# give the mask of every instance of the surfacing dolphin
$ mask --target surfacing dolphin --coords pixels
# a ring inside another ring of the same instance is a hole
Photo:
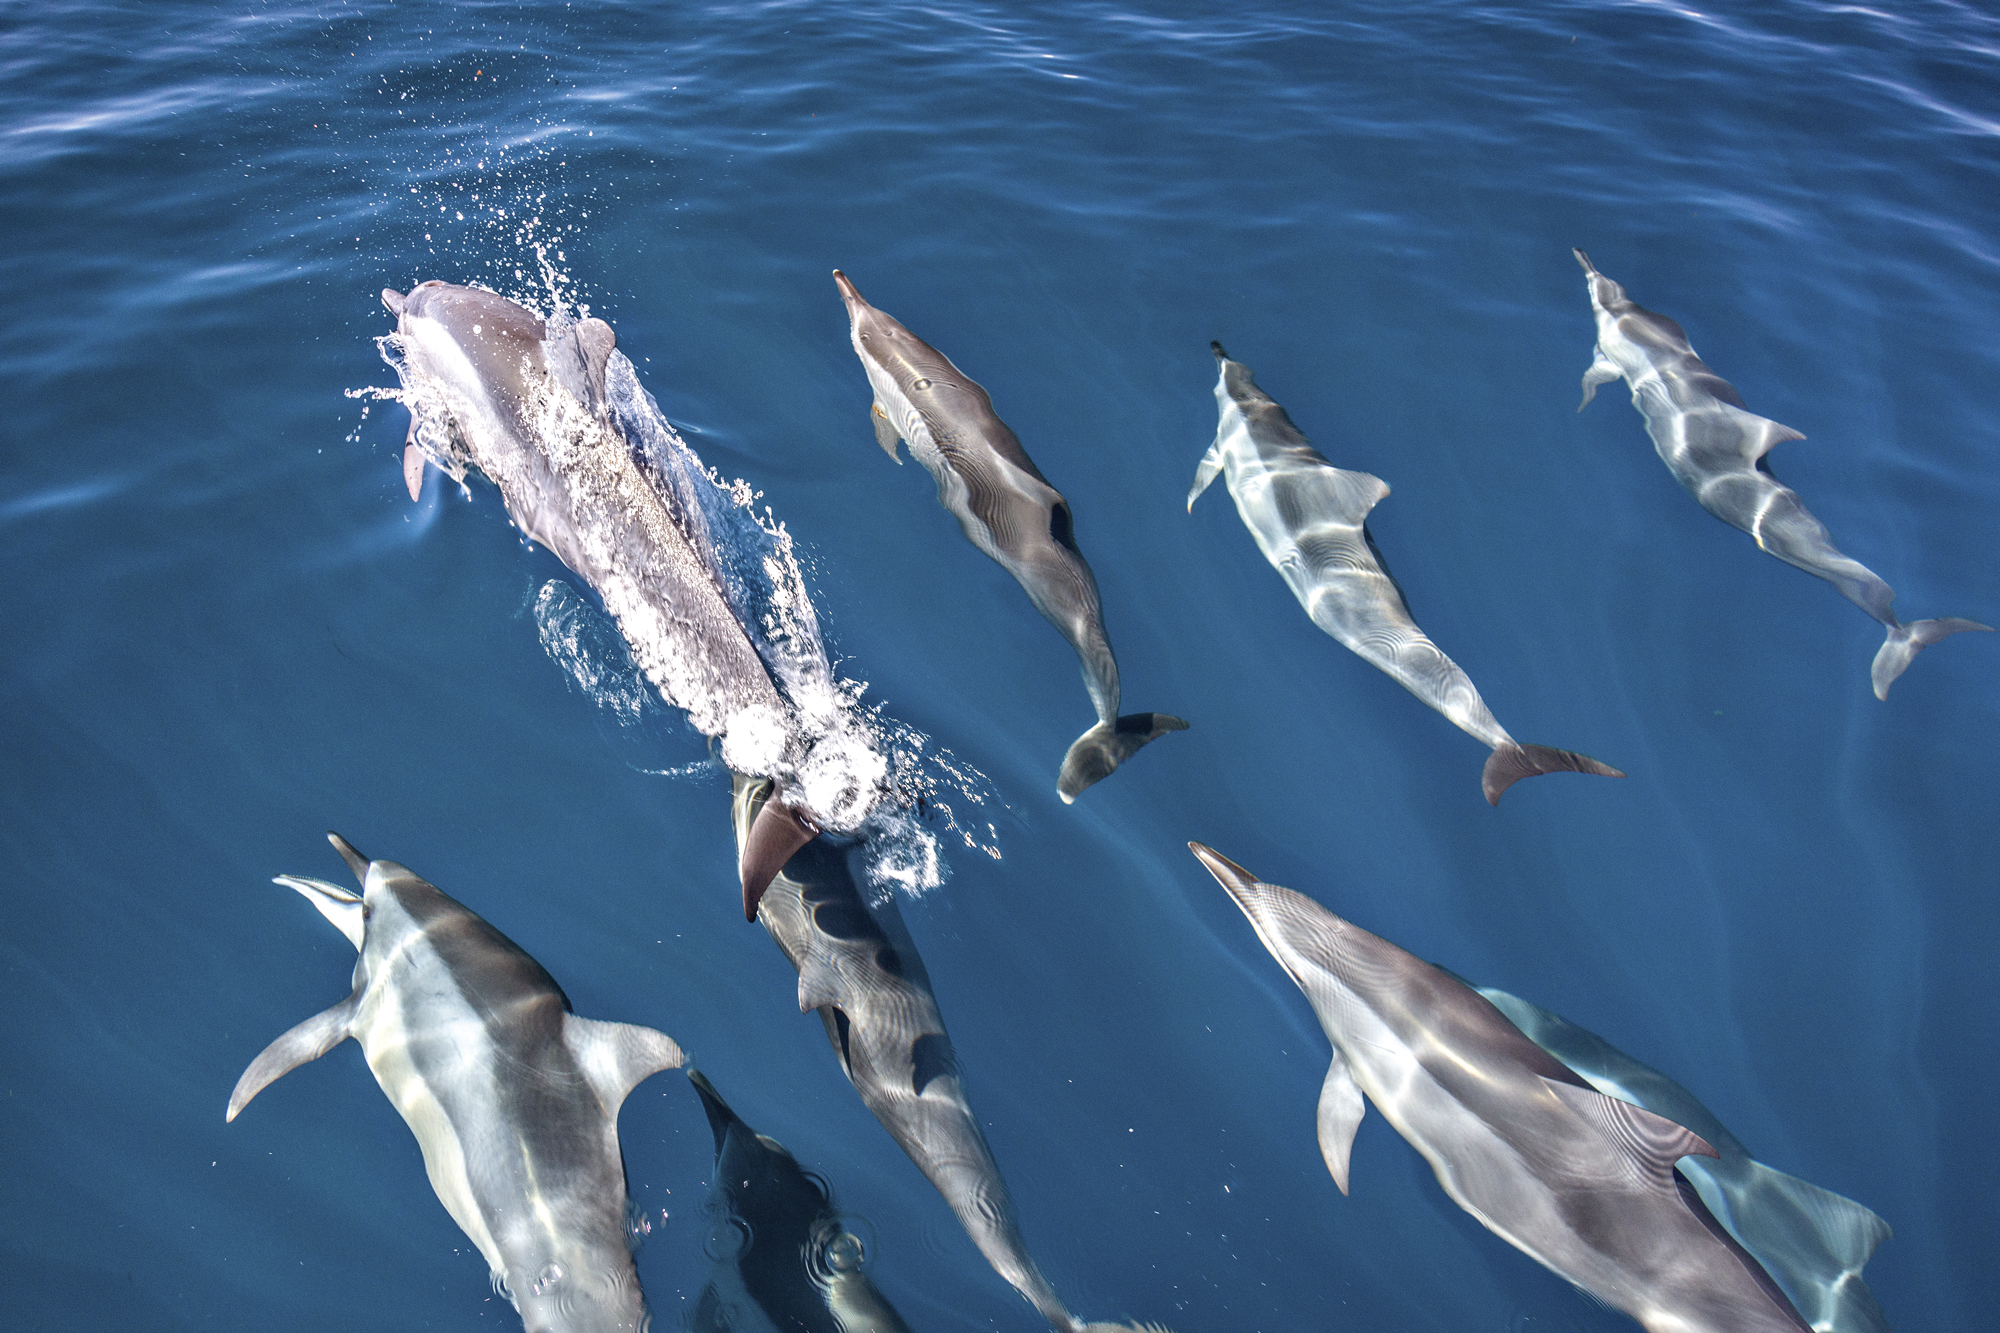
[[[806,845],[783,867],[762,899],[758,917],[799,973],[799,1010],[818,1012],[841,1066],[869,1110],[943,1196],[989,1264],[1061,1333],[1166,1333],[1155,1326],[1087,1323],[1072,1317],[1027,1251],[1010,1195],[961,1083],[953,1049],[921,958],[892,900],[871,914],[851,873],[848,850],[821,836]],[[735,775],[731,817],[741,839],[770,795],[770,781]]]
[[[1881,1218],[1859,1203],[1759,1163],[1693,1094],[1673,1080],[1617,1049],[1604,1039],[1550,1012],[1499,989],[1480,988],[1480,992],[1528,1037],[1600,1091],[1659,1114],[1699,1134],[1716,1152],[1716,1159],[1685,1158],[1676,1169],[1689,1180],[1710,1211],[1774,1278],[1816,1333],[1891,1333],[1887,1318],[1863,1280],[1860,1272],[1891,1228]]]
[[[1016,578],[1037,610],[1074,646],[1098,721],[1072,744],[1059,770],[1058,793],[1067,804],[1149,742],[1189,724],[1179,718],[1154,712],[1119,716],[1120,684],[1117,664],[1104,630],[1097,584],[1075,541],[1070,506],[1030,459],[1013,431],[995,413],[988,393],[942,354],[865,300],[850,279],[837,269],[833,274],[849,314],[851,339],[874,393],[871,415],[877,440],[896,462],[899,438],[936,480],[939,502],[957,518],[967,538]]]
[[[722,1215],[717,1221],[739,1231],[725,1253],[717,1253],[713,1274],[697,1302],[690,1326],[694,1333],[910,1333],[905,1322],[866,1276],[860,1239],[844,1227],[823,1182],[806,1172],[784,1146],[744,1124],[700,1071],[689,1071],[716,1139],[715,1186],[711,1197]]]
[[[1448,1195],[1488,1229],[1592,1295],[1635,1318],[1652,1333],[1800,1333],[1806,1326],[1764,1270],[1711,1216],[1674,1165],[1684,1155],[1715,1156],[1715,1150],[1690,1130],[1640,1107],[1603,1095],[1523,1035],[1494,1005],[1454,977],[1335,915],[1301,894],[1263,882],[1205,845],[1189,846],[1247,916],[1261,940],[1306,995],[1334,1049],[1317,1110],[1318,1145],[1338,1188],[1348,1192],[1350,1148],[1368,1100],[1430,1164]]]
[[[1221,474],[1240,514],[1267,560],[1278,570],[1314,623],[1493,751],[1482,772],[1482,792],[1492,805],[1513,782],[1538,774],[1571,771],[1623,778],[1623,772],[1578,753],[1515,742],[1487,708],[1468,676],[1417,627],[1366,526],[1366,515],[1390,492],[1387,484],[1371,474],[1337,468],[1315,449],[1280,406],[1256,385],[1252,372],[1211,342],[1220,369],[1215,391],[1220,417],[1217,435],[1198,466],[1187,507]]]
[[[420,479],[426,456],[460,478],[472,466],[494,481],[518,530],[546,547],[598,592],[646,674],[704,735],[721,738],[724,762],[758,771],[802,756],[773,754],[772,736],[784,737],[777,749],[797,749],[795,718],[672,501],[642,470],[610,413],[606,376],[616,339],[609,324],[592,317],[553,329],[531,311],[492,292],[431,280],[404,294],[385,288],[381,300],[398,318],[399,374],[420,404],[412,412],[404,475]],[[821,819],[791,792],[783,792],[744,846],[740,867],[746,920],[754,920],[757,896],[789,854],[817,832]]]
[[[436,1195],[489,1264],[494,1284],[515,1306],[530,1333],[642,1333],[649,1320],[628,1242],[626,1180],[616,1121],[624,1098],[645,1077],[684,1062],[677,1043],[650,1028],[579,1018],[558,985],[536,961],[484,920],[396,862],[366,859],[336,834],[328,836],[364,887],[360,895],[318,879],[283,875],[275,881],[298,891],[358,948],[351,996],[281,1035],[250,1064],[232,1092],[225,1118],[232,1121],[265,1086],[351,1037],[359,1043],[379,1085],[414,1132]]]
[[[1770,471],[1766,455],[1776,444],[1805,438],[1799,431],[1748,412],[1738,391],[1701,362],[1678,323],[1631,302],[1621,285],[1599,273],[1580,247],[1572,252],[1585,273],[1598,333],[1593,362],[1583,376],[1582,411],[1600,386],[1624,377],[1658,454],[1675,477],[1709,513],[1752,536],[1763,550],[1824,580],[1886,627],[1886,637],[1870,668],[1874,692],[1880,700],[1921,649],[1959,631],[1991,629],[1967,619],[1947,618],[1900,622],[1892,610],[1895,593],[1878,575],[1836,549],[1828,529]]]

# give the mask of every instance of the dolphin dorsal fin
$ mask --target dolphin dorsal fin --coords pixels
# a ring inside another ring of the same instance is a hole
[[[685,1053],[670,1037],[648,1027],[587,1019],[571,1013],[564,1015],[564,1040],[602,1104],[613,1118],[631,1090],[652,1073],[683,1066]]]
[[[1676,1190],[1672,1182],[1674,1165],[1682,1156],[1720,1157],[1702,1137],[1674,1122],[1631,1103],[1583,1087],[1543,1077],[1542,1082],[1573,1111],[1604,1134],[1644,1178],[1662,1190]]]
[[[361,993],[356,991],[340,1003],[302,1022],[280,1036],[262,1051],[240,1077],[231,1095],[225,1119],[231,1123],[245,1106],[268,1085],[300,1065],[316,1060],[351,1035],[351,1027],[359,1007]]]
[[[1351,1146],[1366,1109],[1365,1099],[1341,1051],[1336,1046],[1317,1106],[1317,1134],[1323,1158],[1336,1184],[1344,1196],[1348,1194]]]
[[[364,937],[364,914],[362,897],[324,880],[297,876],[277,876],[272,882],[296,890],[303,896],[360,951]]]
[[[823,943],[808,944],[806,955],[799,961],[799,1009],[803,1014],[828,1005],[838,1006],[848,992],[837,963]]]
[[[1336,468],[1345,484],[1356,508],[1355,519],[1363,518],[1385,498],[1391,494],[1391,488],[1385,481],[1369,473]]]
[[[1723,407],[1744,433],[1747,460],[1753,462],[1761,459],[1775,446],[1782,443],[1806,438],[1802,432],[1724,402]]]
[[[608,359],[616,345],[614,329],[605,321],[591,316],[578,322],[572,331],[583,361],[587,383],[593,397],[588,405],[594,410],[602,410],[608,401],[606,382]]]

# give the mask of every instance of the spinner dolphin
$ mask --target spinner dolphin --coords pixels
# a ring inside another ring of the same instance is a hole
[[[1716,1152],[1716,1158],[1689,1157],[1677,1165],[1712,1213],[1773,1277],[1816,1333],[1891,1333],[1887,1318],[1860,1275],[1878,1245],[1891,1234],[1888,1224],[1861,1204],[1759,1163],[1690,1091],[1597,1036],[1551,1012],[1501,990],[1481,987],[1479,991],[1528,1037],[1600,1091],[1659,1114],[1699,1134]]]
[[[489,1264],[494,1284],[512,1301],[530,1333],[642,1333],[649,1320],[628,1243],[626,1179],[617,1130],[618,1111],[630,1090],[652,1073],[682,1065],[682,1051],[671,1039],[649,1028],[578,1018],[558,985],[536,961],[480,917],[397,863],[364,858],[337,835],[328,835],[364,887],[360,896],[323,880],[283,875],[276,882],[297,890],[358,948],[352,995],[280,1036],[242,1073],[228,1104],[230,1122],[269,1083],[351,1037],[359,1043],[380,1086],[416,1135],[435,1194]]]
[[[1211,343],[1220,370],[1215,392],[1221,418],[1215,439],[1199,464],[1187,507],[1221,474],[1243,521],[1268,561],[1277,569],[1315,624],[1492,750],[1482,772],[1482,791],[1492,805],[1512,783],[1529,776],[1566,770],[1623,778],[1621,771],[1578,753],[1516,742],[1492,715],[1467,675],[1417,627],[1366,526],[1367,515],[1389,492],[1388,485],[1370,474],[1337,468],[1314,448],[1281,407],[1256,385],[1251,370]]]
[[[1763,550],[1826,581],[1886,628],[1886,637],[1871,666],[1871,683],[1879,700],[1922,648],[1957,632],[1991,628],[1966,619],[1948,618],[1900,622],[1892,610],[1895,592],[1868,568],[1838,551],[1826,527],[1771,473],[1766,454],[1778,443],[1805,438],[1799,431],[1748,412],[1738,391],[1700,361],[1677,322],[1635,304],[1620,285],[1599,272],[1580,248],[1572,252],[1585,273],[1598,333],[1593,362],[1583,376],[1582,408],[1591,402],[1598,387],[1623,377],[1658,453],[1676,479],[1713,515],[1750,535]]]
[[[520,533],[545,546],[599,593],[646,674],[704,735],[720,738],[725,762],[758,771],[802,757],[769,753],[774,733],[798,749],[796,717],[717,582],[694,519],[646,474],[610,412],[607,376],[616,343],[611,326],[595,317],[553,328],[529,310],[493,292],[432,280],[404,294],[385,288],[381,300],[398,318],[396,368],[414,402],[404,462],[413,495],[427,458],[461,479],[470,466],[492,479]],[[783,792],[744,847],[741,872],[746,920],[754,920],[757,895],[790,853],[818,830],[819,816]]]
[[[988,393],[943,355],[864,299],[852,281],[838,270],[833,273],[849,314],[851,340],[873,390],[872,419],[877,440],[894,460],[900,439],[936,480],[939,502],[956,517],[968,540],[1012,574],[1040,613],[1074,646],[1098,721],[1072,744],[1059,771],[1058,792],[1066,803],[1109,774],[1145,744],[1171,731],[1187,729],[1184,720],[1161,713],[1120,714],[1119,670],[1103,627],[1098,586],[1076,543],[1069,503],[1042,475],[1013,432],[995,413]]]
[[[1675,1165],[1680,1157],[1716,1153],[1695,1133],[1645,1109],[1604,1095],[1528,1039],[1488,1001],[1456,978],[1340,918],[1301,894],[1266,883],[1200,843],[1190,847],[1249,919],[1262,942],[1306,995],[1332,1044],[1332,1060],[1317,1107],[1318,1143],[1341,1192],[1349,1190],[1351,1146],[1368,1100],[1431,1165],[1447,1194],[1488,1229],[1593,1296],[1637,1319],[1651,1333],[1798,1333],[1807,1327],[1762,1267],[1715,1221]]]

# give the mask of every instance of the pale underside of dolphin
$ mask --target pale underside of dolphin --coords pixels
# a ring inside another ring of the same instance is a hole
[[[364,858],[337,835],[329,835],[364,887],[360,895],[318,879],[284,876],[275,881],[298,891],[358,948],[351,996],[279,1037],[248,1066],[232,1093],[226,1116],[231,1121],[269,1083],[349,1038],[357,1040],[380,1086],[416,1135],[436,1196],[488,1263],[496,1287],[514,1303],[530,1333],[640,1333],[648,1317],[628,1244],[625,1175],[616,1122],[624,1098],[647,1075],[683,1064],[682,1050],[669,1038],[649,1028],[578,1018],[554,980],[529,955],[474,913],[397,863]]]
[[[1480,988],[1480,992],[1529,1038],[1605,1094],[1637,1105],[1693,1130],[1716,1150],[1716,1159],[1685,1158],[1677,1168],[1690,1181],[1713,1216],[1762,1264],[1817,1333],[1891,1333],[1887,1318],[1860,1275],[1878,1245],[1892,1233],[1887,1223],[1863,1205],[1758,1162],[1694,1095],[1678,1083],[1562,1017],[1499,989]]]
[[[689,1070],[716,1140],[713,1200],[740,1229],[727,1254],[717,1254],[712,1277],[696,1303],[690,1326],[694,1333],[909,1333],[906,1323],[866,1276],[860,1239],[843,1225],[825,1184],[805,1170],[784,1146],[743,1122],[701,1073]]]
[[[414,400],[404,467],[420,476],[426,458],[459,477],[473,467],[493,481],[521,534],[545,546],[599,593],[649,679],[706,735],[721,738],[724,761],[747,767],[741,744],[765,747],[773,730],[796,739],[796,719],[672,501],[646,474],[610,413],[606,377],[616,340],[610,325],[595,317],[553,329],[529,310],[495,293],[432,280],[404,294],[383,290],[383,303],[398,316],[399,373]],[[813,812],[783,792],[746,846],[741,872],[746,920],[754,920],[756,897],[777,867],[819,827]]]
[[[1103,628],[1099,592],[1092,572],[1076,545],[1069,503],[1045,478],[994,409],[986,391],[939,352],[864,299],[850,279],[836,269],[834,275],[850,317],[850,338],[875,395],[870,414],[878,442],[895,461],[899,439],[935,479],[940,504],[955,516],[969,541],[1013,575],[1035,607],[1074,646],[1098,722],[1070,746],[1059,772],[1058,793],[1066,803],[1111,772],[1143,746],[1167,732],[1187,729],[1184,720],[1157,712],[1120,715],[1119,669]]]
[[[1896,594],[1878,575],[1838,550],[1827,528],[1771,472],[1766,455],[1777,444],[1805,438],[1800,432],[1747,411],[1739,391],[1701,362],[1677,322],[1631,302],[1621,285],[1601,274],[1579,247],[1572,252],[1585,273],[1598,334],[1593,361],[1583,376],[1582,411],[1601,385],[1624,378],[1658,454],[1674,476],[1709,513],[1752,536],[1762,550],[1828,582],[1887,629],[1885,640],[1871,664],[1871,684],[1880,700],[1921,649],[1957,632],[1991,627],[1958,617],[1900,622],[1891,608]]]
[[[818,1012],[840,1064],[866,1106],[942,1195],[988,1263],[1061,1333],[1112,1333],[1127,1328],[1166,1333],[1152,1326],[1085,1323],[1070,1314],[1028,1252],[1007,1187],[961,1084],[953,1049],[921,959],[891,900],[876,915],[867,908],[849,867],[849,852],[822,836],[802,848],[774,879],[761,901],[758,918],[799,973],[799,1010]],[[769,781],[735,775],[731,816],[740,840],[769,794]]]
[[[1516,742],[1492,715],[1466,673],[1434,644],[1414,622],[1401,591],[1387,571],[1366,524],[1367,514],[1390,493],[1387,484],[1370,474],[1337,468],[1315,449],[1280,406],[1257,386],[1251,370],[1212,342],[1220,373],[1215,389],[1220,418],[1216,437],[1199,465],[1188,499],[1188,509],[1218,476],[1223,476],[1240,516],[1268,561],[1280,572],[1313,623],[1492,750],[1482,772],[1482,792],[1492,805],[1520,778],[1563,771],[1622,777],[1621,771],[1578,753]]]
[[[1448,1195],[1488,1229],[1593,1296],[1637,1319],[1651,1333],[1797,1333],[1806,1326],[1762,1268],[1713,1218],[1674,1165],[1685,1155],[1715,1156],[1715,1150],[1684,1126],[1598,1091],[1523,1035],[1495,1006],[1464,983],[1287,889],[1265,883],[1201,843],[1189,846],[1249,919],[1261,941],[1306,995],[1334,1049],[1317,1111],[1319,1146],[1338,1187],[1348,1192],[1350,1147],[1369,1101],[1430,1164]]]

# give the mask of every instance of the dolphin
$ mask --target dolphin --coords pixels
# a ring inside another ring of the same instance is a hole
[[[1623,778],[1623,772],[1581,754],[1515,741],[1489,711],[1467,675],[1418,628],[1366,525],[1366,515],[1391,491],[1374,475],[1337,468],[1314,448],[1281,407],[1256,385],[1251,370],[1211,342],[1221,372],[1214,390],[1221,416],[1216,437],[1200,463],[1187,502],[1188,510],[1219,474],[1224,476],[1241,518],[1269,562],[1278,570],[1314,623],[1493,751],[1482,770],[1482,793],[1495,806],[1505,789],[1524,777],[1567,770]]]
[[[358,948],[351,996],[278,1037],[247,1067],[231,1095],[225,1119],[232,1121],[265,1086],[351,1037],[359,1042],[376,1079],[418,1140],[435,1194],[490,1265],[494,1286],[513,1303],[530,1333],[641,1333],[649,1319],[628,1243],[626,1182],[616,1120],[624,1098],[646,1076],[684,1063],[676,1042],[650,1028],[579,1018],[559,986],[535,960],[484,920],[396,862],[366,859],[336,833],[328,836],[364,887],[360,895],[319,879],[282,875],[275,882],[297,890]]]
[[[1150,741],[1188,726],[1182,719],[1161,713],[1120,714],[1119,670],[1104,630],[1096,580],[1075,542],[1070,505],[1030,460],[1013,431],[995,414],[987,391],[892,317],[870,305],[843,272],[833,273],[849,314],[851,339],[874,393],[871,415],[877,440],[896,462],[899,439],[936,480],[939,502],[957,518],[967,538],[1017,580],[1037,610],[1074,646],[1098,721],[1069,748],[1059,771],[1058,792],[1065,804],[1106,776]]]
[[[689,1071],[716,1139],[714,1200],[742,1235],[734,1254],[718,1257],[713,1276],[696,1304],[691,1326],[695,1333],[910,1333],[907,1324],[866,1277],[860,1239],[842,1226],[824,1183],[804,1170],[783,1145],[745,1125],[700,1071]]]
[[[1060,1333],[1166,1333],[1155,1326],[1087,1323],[1071,1316],[1028,1252],[1009,1192],[968,1100],[947,1031],[922,961],[892,899],[871,913],[849,868],[849,852],[821,836],[807,844],[785,865],[761,900],[758,918],[799,973],[800,1012],[817,1010],[843,1070],[870,1111],[942,1195],[988,1263]],[[741,840],[770,796],[771,782],[738,774],[733,779],[732,819]]]
[[[1714,1219],[1674,1164],[1685,1155],[1716,1156],[1700,1135],[1653,1112],[1602,1094],[1522,1034],[1495,1006],[1456,978],[1340,918],[1305,896],[1264,882],[1201,843],[1189,847],[1248,917],[1261,940],[1308,998],[1334,1048],[1317,1111],[1318,1144],[1338,1188],[1348,1192],[1350,1149],[1368,1099],[1431,1165],[1447,1195],[1490,1230],[1596,1298],[1630,1315],[1652,1333],[1798,1333],[1807,1327],[1767,1273]]]
[[[1889,1225],[1865,1206],[1753,1160],[1742,1143],[1687,1089],[1579,1026],[1500,989],[1478,990],[1533,1041],[1603,1093],[1648,1109],[1697,1133],[1718,1153],[1716,1159],[1687,1158],[1677,1165],[1714,1216],[1761,1263],[1817,1333],[1891,1333],[1886,1316],[1861,1277],[1861,1271],[1881,1241],[1891,1235]]]
[[[1824,580],[1886,627],[1886,638],[1870,666],[1875,697],[1885,700],[1890,686],[1921,649],[1957,632],[1992,628],[1966,619],[1947,618],[1900,622],[1891,608],[1896,594],[1879,576],[1837,549],[1827,528],[1771,472],[1766,455],[1776,444],[1806,438],[1796,430],[1748,412],[1738,391],[1701,362],[1678,323],[1631,302],[1621,285],[1602,275],[1579,247],[1572,252],[1585,273],[1598,333],[1593,361],[1583,376],[1580,411],[1592,401],[1599,386],[1624,377],[1658,454],[1675,477],[1710,514],[1751,535],[1764,551]]]
[[[599,593],[650,680],[706,735],[722,738],[724,759],[745,765],[732,732],[765,749],[774,730],[792,736],[792,710],[726,598],[677,506],[647,477],[612,417],[605,378],[616,338],[607,322],[591,317],[554,329],[529,310],[493,292],[431,280],[404,294],[385,288],[381,301],[397,317],[398,373],[417,396],[404,458],[406,479],[430,457],[458,478],[474,466],[495,483],[518,530],[550,550]],[[757,895],[790,853],[817,832],[821,821],[803,802],[783,791],[744,846],[740,867],[746,921],[755,919]]]

